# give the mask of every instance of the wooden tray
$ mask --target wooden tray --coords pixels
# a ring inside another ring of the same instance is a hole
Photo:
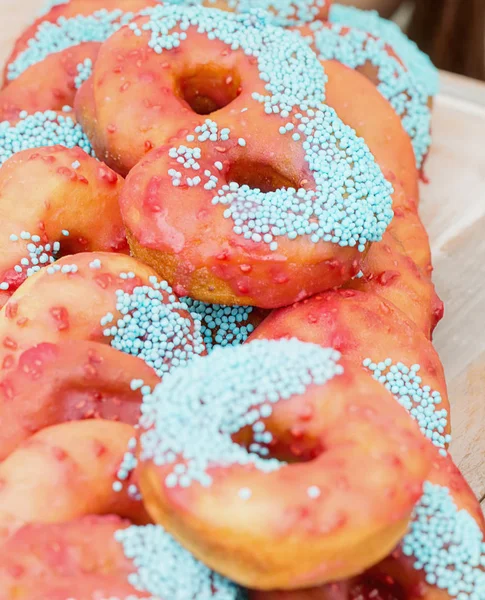
[[[435,342],[446,370],[452,407],[453,435],[452,454],[485,508],[485,332],[485,272],[485,85],[458,76],[442,73],[442,93],[436,100],[433,120],[434,144],[426,170],[431,183],[422,187],[422,215],[430,235],[434,258],[436,286],[445,303],[446,313],[435,334]],[[33,20],[45,0],[0,0],[0,62],[4,60],[21,28]]]

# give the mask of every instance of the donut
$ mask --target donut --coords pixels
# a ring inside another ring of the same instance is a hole
[[[92,65],[96,59],[100,44],[92,42],[87,42],[48,56],[43,61],[34,64],[15,79],[4,89],[0,91],[0,122],[16,120],[24,110],[30,114],[50,110],[60,110],[65,106],[72,106],[77,89],[83,81],[81,75],[82,67]]]
[[[320,60],[335,60],[353,69],[359,70],[376,84],[377,89],[390,104],[402,121],[404,127],[412,141],[417,168],[421,168],[431,145],[431,112],[427,90],[407,67],[403,63],[386,40],[377,37],[356,27],[343,25],[339,23],[323,23],[317,21],[301,28],[300,32],[309,39]]]
[[[403,246],[390,231],[386,231],[381,242],[374,244],[370,249],[364,260],[360,274],[347,284],[347,288],[371,292],[376,294],[391,302],[407,316],[426,337],[430,338],[436,326],[443,316],[443,304],[436,292],[434,285],[427,274],[423,273],[406,253]]]
[[[91,515],[65,523],[53,524],[33,524],[22,527],[0,547],[0,586],[4,594],[1,600],[16,600],[23,597],[32,600],[67,600],[74,591],[76,600],[90,600],[101,598],[132,600],[139,598],[175,598],[178,594],[202,600],[243,600],[245,595],[240,588],[208,569],[177,544],[161,527],[149,525],[142,527],[133,526],[127,521],[115,516],[97,516]]]
[[[0,587],[2,591],[2,600],[12,600],[16,598],[27,598],[31,600],[65,600],[71,597],[74,591],[76,600],[91,600],[101,593],[103,598],[148,598],[149,594],[137,591],[127,580],[133,571],[132,561],[125,557],[121,546],[115,539],[115,535],[130,526],[130,522],[115,516],[93,516],[89,515],[66,523],[54,524],[32,524],[22,527],[0,547]]]
[[[296,340],[258,341],[233,348],[216,348],[210,356],[191,362],[185,369],[172,371],[156,389],[140,422],[139,481],[144,503],[152,518],[209,567],[243,585],[265,589],[295,589],[357,574],[388,554],[406,531],[408,521],[429,468],[428,443],[412,420],[384,387],[361,369],[339,359],[338,352]],[[177,398],[176,408],[170,398]]]
[[[11,53],[6,62],[4,74],[4,86],[8,86],[23,73],[50,56],[55,56],[51,65],[63,60],[63,50],[72,49],[81,44],[88,48],[90,42],[102,42],[124,23],[128,23],[136,12],[148,6],[157,5],[157,0],[104,0],[101,7],[98,0],[72,0],[63,4],[54,6],[47,14],[42,16],[26,29],[18,39]],[[90,55],[77,54],[80,63]],[[50,75],[50,71],[42,70],[43,74]]]
[[[70,148],[55,146],[27,150],[16,153],[0,167],[0,219],[2,223],[2,233],[0,237],[0,306],[4,305],[9,296],[19,287],[24,280],[45,265],[54,261],[56,256],[76,253],[82,251],[127,251],[127,246],[124,228],[119,209],[118,200],[123,183],[123,179],[104,165],[88,155],[79,147]]]
[[[329,287],[338,286],[357,272],[358,264],[370,241],[377,241],[390,220],[391,189],[363,142],[337,118],[334,111],[320,102],[324,79],[320,64],[298,35],[246,16],[202,9],[159,6],[112,36],[101,48],[89,88],[100,102],[96,107],[96,125],[84,125],[98,154],[120,172],[124,172],[153,145],[160,145],[130,171],[120,202],[132,253],[154,268],[179,293],[207,303],[275,308]],[[200,106],[211,92],[200,89],[198,81],[212,86],[208,74],[202,81],[187,63],[218,61],[222,51],[224,62],[211,77],[214,83],[223,74],[233,95],[241,85],[241,94],[217,112],[217,122],[197,114],[168,89],[162,110],[170,112],[172,119],[162,119],[161,105],[147,109],[162,81],[173,87],[173,74],[182,69],[184,94]],[[325,144],[320,136],[346,137],[345,159],[333,160],[331,170],[346,172],[343,188],[328,190]],[[290,68],[304,69],[305,89],[285,91],[272,96],[265,96]],[[162,39],[169,40],[175,22],[183,29],[183,43],[175,52],[150,49],[168,27]],[[263,41],[258,58],[260,66],[243,51],[248,32],[257,28]],[[291,50],[299,62],[281,61],[274,65],[273,43]],[[312,103],[308,117],[293,111]],[[119,101],[116,108],[101,101],[108,96]],[[287,144],[274,144],[274,137],[286,134]],[[229,47],[232,37],[242,46],[236,51]],[[77,106],[78,117],[85,124],[87,114]],[[216,29],[213,37],[202,33],[202,27]],[[307,141],[302,144],[297,130],[306,132]],[[120,78],[126,91],[119,95]],[[311,152],[304,153],[308,143],[313,143]],[[297,104],[300,93],[307,104]],[[122,73],[112,73],[117,63]],[[267,127],[256,127],[263,119]],[[275,103],[284,96],[284,105]],[[234,125],[234,114],[241,120]],[[335,205],[334,194],[341,198]]]
[[[77,340],[58,344],[42,343],[32,347],[21,354],[16,368],[0,379],[0,419],[2,426],[0,437],[0,461],[4,460],[19,444],[38,431],[61,422],[98,418],[136,425],[139,419],[142,396],[138,387],[131,384],[135,380],[141,380],[151,390],[160,382],[154,371],[138,358],[123,354],[113,348],[94,342]]]
[[[14,154],[23,150],[42,147],[61,145],[70,148],[78,146],[88,154],[92,154],[91,145],[82,128],[76,121],[68,106],[62,111],[45,111],[32,114],[22,111],[17,121],[12,123],[6,121],[0,122],[0,167]]]
[[[268,592],[250,591],[249,600],[355,600],[359,598],[385,600],[442,600],[480,598],[485,594],[485,521],[480,507],[472,491],[451,459],[437,456],[425,486],[423,495],[416,507],[409,531],[394,551],[380,563],[356,577],[310,589],[287,592]]]
[[[394,188],[393,201],[393,208],[394,216],[387,230],[394,238],[398,240],[407,255],[415,264],[423,275],[431,277],[433,269],[429,237],[425,227],[419,215],[417,201],[410,196],[405,194],[404,190],[392,175],[387,174],[388,179],[390,180]]]
[[[334,348],[355,367],[364,368],[389,386],[398,402],[408,409],[412,417],[417,420],[423,433],[440,451],[444,451],[450,441],[450,407],[443,368],[438,355],[432,344],[422,332],[395,306],[376,294],[357,290],[339,290],[320,294],[289,307],[273,311],[250,337],[248,341],[289,339],[296,338],[304,342]],[[410,385],[416,384],[416,389],[410,394],[408,385],[391,386],[390,382],[392,377],[401,382],[404,374],[410,381]]]
[[[196,355],[206,353],[199,326],[194,322],[186,304],[179,301],[166,282],[159,281],[150,268],[133,258],[119,254],[98,252],[67,256],[29,277],[11,297],[0,313],[0,338],[3,342],[0,351],[0,377],[17,365],[21,353],[39,343],[60,343],[66,341],[88,340],[102,343],[141,358],[161,376],[171,368],[185,364]]]
[[[427,54],[419,50],[418,46],[404,34],[401,28],[394,22],[381,18],[376,11],[367,11],[335,3],[330,7],[329,18],[330,23],[353,29],[357,29],[379,39],[390,47],[402,63],[411,73],[416,81],[428,98],[432,98],[439,92],[439,73]]]
[[[142,524],[150,521],[139,499],[122,490],[117,492],[113,487],[118,469],[130,441],[135,435],[135,429],[128,424],[98,419],[87,421],[75,421],[62,423],[43,429],[26,440],[0,464],[0,540],[6,539],[25,523],[56,523],[65,522],[89,514],[116,514]]]

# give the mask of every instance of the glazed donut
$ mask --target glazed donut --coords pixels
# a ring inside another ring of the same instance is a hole
[[[68,48],[73,49],[78,45],[94,42],[101,43],[123,24],[129,22],[135,13],[146,7],[156,5],[159,0],[103,0],[101,7],[99,0],[71,0],[64,3],[53,6],[50,11],[40,17],[25,30],[18,38],[11,53],[6,62],[4,73],[4,87],[7,87],[23,73],[48,57],[57,55],[57,60],[62,61],[62,52]],[[78,57],[80,64],[84,59],[81,53]]]
[[[0,588],[5,595],[1,600],[16,600],[23,598],[30,600],[67,600],[75,592],[75,600],[112,599],[134,600],[138,598],[175,598],[182,593],[184,597],[205,600],[243,600],[246,596],[238,587],[208,569],[177,544],[160,526],[135,527],[115,516],[88,516],[68,523],[27,525],[19,530],[0,547]]]
[[[389,101],[396,114],[402,119],[403,126],[412,140],[416,165],[421,169],[431,143],[431,113],[427,91],[407,68],[387,42],[356,27],[348,27],[338,24],[317,22],[300,28],[301,34],[308,38],[319,59],[323,61],[334,60],[360,72],[371,80],[385,99]]]
[[[65,522],[88,514],[117,514],[141,524],[149,521],[143,505],[137,497],[124,490],[117,491],[113,488],[119,468],[130,440],[135,437],[135,429],[127,424],[97,419],[87,421],[72,421],[46,428],[27,439],[0,464],[0,540],[8,537],[24,524],[33,523],[56,523]]]
[[[2,232],[0,236],[0,306],[4,305],[8,298],[26,278],[55,260],[56,256],[76,253],[82,251],[126,251],[127,243],[119,209],[118,200],[124,180],[103,164],[88,155],[78,147],[70,148],[55,146],[22,151],[15,154],[0,167],[0,219],[2,223]]]
[[[184,9],[174,6],[160,6],[115,34],[102,46],[90,84],[96,104],[96,126],[85,125],[98,154],[123,173],[153,145],[160,145],[131,171],[121,197],[121,206],[131,250],[172,285],[176,292],[208,303],[247,305],[269,308],[285,305],[324,288],[338,286],[354,275],[368,242],[379,240],[391,217],[391,188],[362,141],[338,119],[333,110],[320,103],[325,78],[317,59],[297,34],[273,27],[253,16],[234,15],[205,9]],[[224,107],[217,110],[217,122],[200,116],[174,93],[174,79],[198,110],[209,97],[212,87],[223,76],[223,94],[209,101]],[[304,69],[296,89],[289,88],[268,97],[268,93],[289,76],[289,69]],[[258,58],[260,65],[244,51],[248,32],[255,29],[261,42]],[[164,51],[159,54],[149,46],[180,35],[184,41],[176,52]],[[160,85],[167,86],[163,107],[149,105]],[[279,56],[286,47],[297,60],[273,63],[277,44]],[[342,175],[342,187],[328,187],[327,173],[330,168],[334,182]],[[275,144],[274,138],[286,134],[287,144]],[[85,124],[87,116],[77,105],[79,118]],[[308,117],[294,111],[307,105]],[[326,151],[326,136],[336,144]],[[336,141],[345,135],[344,150]],[[305,131],[306,142],[301,143],[299,131]],[[201,29],[215,29],[210,37]],[[173,118],[163,119],[163,112],[170,113]],[[223,53],[222,64],[213,67]],[[122,77],[124,93],[118,93]],[[102,102],[108,95],[114,103]]]
[[[136,425],[139,419],[142,394],[137,386],[132,386],[133,380],[140,380],[151,390],[159,383],[159,379],[150,367],[138,358],[123,354],[113,348],[94,342],[76,341],[57,344],[42,343],[21,354],[16,368],[0,379],[0,421],[2,425],[0,436],[0,461],[4,460],[23,441],[38,431],[61,422],[98,418]]]
[[[439,73],[427,54],[419,50],[418,46],[404,34],[401,28],[394,22],[381,18],[376,11],[367,11],[335,3],[330,7],[329,20],[332,24],[336,24],[346,27],[358,29],[380,39],[396,53],[400,60],[412,74],[428,98],[433,98],[439,90]]]
[[[13,123],[6,121],[0,123],[0,167],[14,154],[23,150],[35,148],[61,145],[70,148],[78,146],[88,154],[92,154],[92,149],[89,141],[81,127],[75,120],[70,108],[66,106],[63,111],[53,111],[37,112],[31,115],[25,112],[21,112],[17,121]]]
[[[75,256],[68,256],[28,278],[11,297],[0,313],[0,338],[3,342],[0,352],[0,377],[18,364],[20,354],[34,345],[45,342],[57,344],[64,341],[89,340],[110,344],[115,348],[140,357],[161,376],[174,366],[183,365],[194,356],[206,352],[198,324],[194,322],[186,304],[178,300],[166,282],[160,282],[149,267],[128,256],[110,253],[81,253]]]
[[[151,516],[205,564],[241,584],[266,589],[295,589],[356,574],[385,556],[406,531],[408,521],[429,468],[428,444],[417,427],[386,389],[358,367],[338,361],[339,353],[295,340],[274,342],[260,340],[235,348],[215,349],[212,354],[168,375],[148,403],[141,423],[139,481],[144,503]]]
[[[409,531],[395,550],[383,561],[356,577],[316,588],[291,592],[264,592],[252,591],[249,595],[250,600],[353,600],[360,599],[397,600],[441,600],[481,598],[485,592],[485,520],[480,507],[472,491],[450,458],[437,457],[425,487],[423,496],[417,505]]]
[[[67,523],[55,524],[35,524],[22,527],[0,547],[0,587],[2,591],[2,600],[13,600],[17,598],[27,598],[31,600],[65,600],[72,597],[74,590],[76,600],[91,600],[96,597],[111,598],[147,598],[149,594],[137,591],[129,582],[129,577],[133,571],[133,564],[124,554],[121,546],[115,539],[116,533],[130,526],[129,522],[114,516],[88,516]]]
[[[4,89],[0,91],[0,121],[15,121],[22,112],[26,111],[30,114],[40,111],[53,110],[60,110],[65,106],[72,106],[77,89],[82,83],[80,76],[82,66],[94,64],[99,50],[100,43],[87,42],[48,56],[40,62],[34,64],[23,72]]]
[[[339,290],[318,295],[289,307],[273,311],[250,337],[248,341],[268,339],[273,340],[297,338],[302,341],[336,349],[354,367],[363,367],[369,372],[376,373],[377,365],[381,364],[383,381],[388,384],[387,374],[392,372],[398,382],[404,374],[414,373],[410,384],[418,384],[410,396],[407,384],[392,391],[396,399],[409,410],[412,417],[417,420],[424,435],[432,441],[439,449],[444,450],[450,442],[450,409],[443,367],[432,344],[414,324],[394,305],[375,294],[354,290]]]
[[[443,316],[443,304],[437,295],[433,284],[428,275],[421,272],[414,262],[406,253],[403,246],[390,231],[385,231],[382,242],[372,245],[363,263],[361,272],[358,277],[353,279],[346,287],[363,291],[374,293],[391,302],[405,314],[427,338],[431,338],[434,329]]]

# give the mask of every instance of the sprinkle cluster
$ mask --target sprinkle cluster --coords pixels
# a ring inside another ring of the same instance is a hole
[[[131,294],[120,290],[116,290],[117,300],[116,309],[123,316],[115,322],[114,314],[108,313],[101,320],[105,336],[111,338],[111,346],[119,350],[141,358],[161,376],[172,368],[186,365],[192,358],[205,352],[199,322],[193,323],[188,314],[183,314],[190,310],[187,305],[176,297],[166,281],[158,282],[154,276],[150,281],[151,286],[140,286],[135,288]],[[125,278],[135,278],[134,273],[127,273]]]
[[[188,27],[195,27],[212,39],[218,39],[234,50],[241,49],[246,55],[257,57],[260,78],[265,84],[266,94],[254,92],[251,98],[262,106],[266,114],[279,115],[283,120],[280,130],[281,135],[290,134],[287,143],[301,145],[305,151],[305,158],[314,180],[312,189],[283,188],[268,192],[233,182],[221,185],[216,172],[198,173],[186,180],[189,185],[203,184],[206,189],[218,188],[211,202],[225,206],[224,217],[232,219],[235,233],[255,242],[267,244],[272,251],[278,250],[278,238],[283,236],[292,240],[305,235],[314,243],[323,241],[356,248],[363,252],[368,242],[379,241],[393,216],[391,196],[393,188],[385,179],[364,141],[349,127],[344,124],[333,109],[323,104],[326,78],[320,63],[305,41],[298,34],[268,24],[267,20],[255,14],[237,15],[204,9],[159,6],[142,12],[150,16],[150,20],[141,25],[135,22],[129,25],[136,36],[150,30],[149,46],[157,53],[179,47],[185,38]],[[199,170],[205,144],[222,138],[222,131],[218,132],[216,124],[209,120],[203,126],[207,128],[187,137],[199,144],[194,149],[185,145],[170,150],[170,156],[185,168]],[[177,166],[169,171],[174,187],[180,185],[183,175]],[[242,137],[237,142],[243,149],[248,145]]]
[[[439,92],[439,74],[428,56],[420,50],[417,45],[404,34],[397,24],[391,21],[381,18],[376,11],[370,11],[360,10],[356,8],[337,4],[333,4],[330,10],[329,17],[329,22],[360,29],[380,39],[389,44],[406,66],[413,73],[415,78],[423,88],[428,97],[433,97]]]
[[[77,74],[74,80],[74,82],[76,89],[79,89],[83,83],[89,79],[92,74],[93,70],[93,66],[91,58],[86,58],[83,62],[77,65]]]
[[[10,241],[14,243],[21,241],[28,242],[26,248],[28,255],[20,260],[20,263],[14,266],[13,269],[19,275],[24,273],[27,278],[33,275],[43,267],[48,265],[52,265],[56,260],[56,256],[60,250],[60,242],[58,241],[52,243],[41,243],[41,237],[38,235],[33,235],[26,231],[22,231],[19,235],[14,234],[10,235]],[[0,283],[0,290],[8,290],[10,286],[8,282],[4,281]],[[68,236],[69,232],[64,230],[63,235]]]
[[[245,593],[235,584],[212,571],[192,556],[192,554],[180,546],[162,527],[155,525],[148,525],[143,527],[134,526],[116,532],[115,539],[122,544],[126,557],[132,561],[137,571],[129,576],[129,583],[138,590],[147,592],[159,598],[186,600],[243,600]]]
[[[422,165],[423,161],[429,150],[431,143],[431,112],[428,105],[428,92],[415,78],[414,74],[410,71],[391,53],[387,44],[384,40],[376,38],[359,29],[352,28],[345,30],[344,26],[338,25],[326,26],[319,22],[314,22],[311,26],[314,33],[314,41],[320,59],[325,60],[334,59],[354,69],[370,63],[377,69],[379,82],[378,89],[381,93],[390,103],[396,112],[401,118],[405,129],[412,140],[418,168]]]
[[[327,4],[327,0],[227,0],[227,7],[237,13],[247,13],[258,9],[269,13],[269,17],[274,25],[285,26],[297,25],[313,21]],[[216,4],[217,0],[171,0],[171,4],[189,5],[194,6],[203,4],[209,8],[212,4]]]
[[[66,109],[65,114],[59,114],[55,111],[37,112],[31,116],[24,111],[20,114],[20,119],[13,127],[8,121],[0,122],[0,166],[15,153],[28,149],[47,146],[62,145],[68,148],[79,146],[88,154],[93,154],[92,148],[89,141],[80,125],[76,123]]]
[[[260,340],[238,347],[215,348],[209,356],[192,361],[185,369],[172,371],[156,389],[152,396],[145,396],[140,425],[146,430],[141,435],[140,460],[153,460],[156,465],[174,465],[164,483],[169,487],[189,487],[194,481],[209,487],[213,480],[208,471],[215,464],[232,464],[251,465],[264,472],[276,471],[286,463],[268,457],[269,453],[267,446],[272,440],[272,434],[267,430],[263,420],[272,414],[274,405],[281,400],[304,394],[310,384],[322,385],[344,371],[337,362],[341,356],[338,352],[293,339],[276,341]],[[233,442],[232,435],[249,425],[253,431],[253,440],[248,449]]]
[[[244,343],[254,330],[254,326],[249,321],[250,316],[253,312],[253,307],[249,306],[227,306],[215,304],[209,304],[186,297],[180,300],[186,303],[194,319],[201,321],[201,334],[207,351],[210,352],[217,346],[235,346]]]
[[[373,362],[369,357],[363,361],[363,366],[369,369],[376,380],[384,384],[387,389],[391,392],[399,403],[408,411],[412,418],[416,420],[422,432],[434,445],[440,449],[440,453],[446,456],[446,447],[451,441],[451,436],[445,432],[448,421],[448,412],[445,408],[440,409],[436,408],[442,403],[441,394],[437,391],[432,391],[430,387],[422,384],[422,379],[418,374],[420,370],[420,365],[416,364],[409,367],[400,362],[394,365],[391,359],[387,359],[381,362]]]
[[[116,31],[133,18],[134,13],[126,13],[118,9],[110,12],[104,8],[88,16],[80,15],[70,18],[60,17],[55,24],[46,20],[40,24],[34,37],[30,40],[27,48],[17,56],[13,62],[8,65],[7,74],[7,80],[14,80],[31,66],[41,61],[50,55],[85,42],[103,42]]]
[[[466,510],[458,510],[448,488],[426,482],[424,486],[424,493],[415,509],[410,531],[404,538],[402,544],[403,553],[415,559],[414,568],[425,571],[427,583],[447,591],[450,596],[462,600],[480,600],[485,597],[485,540],[478,524]]]

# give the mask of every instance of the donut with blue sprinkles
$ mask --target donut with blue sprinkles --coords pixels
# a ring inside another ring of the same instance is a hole
[[[431,145],[431,113],[428,92],[415,77],[414,73],[407,68],[384,39],[377,38],[363,30],[338,24],[314,22],[301,33],[308,32],[314,48],[320,60],[335,60],[368,76],[376,82],[378,90],[390,103],[402,120],[403,125],[412,140],[417,165],[420,169]]]
[[[321,102],[325,92],[325,74],[315,55],[298,34],[270,25],[258,15],[239,15],[206,9],[160,6],[150,10],[108,39],[94,68],[96,124],[89,119],[89,108],[76,107],[98,155],[114,158],[107,163],[120,173],[130,169],[133,163],[139,162],[129,173],[120,203],[132,253],[153,267],[179,294],[212,304],[255,306],[269,308],[285,305],[326,288],[338,286],[355,275],[369,243],[380,240],[392,217],[392,185],[387,182],[364,141],[339,119],[335,111]],[[171,118],[162,118],[150,99],[165,77],[168,85],[163,109]],[[186,99],[183,103],[173,89],[176,77]],[[194,65],[218,60],[220,65],[199,70]],[[137,122],[143,122],[148,139],[138,131]],[[102,103],[101,97],[114,97],[114,103]],[[119,119],[128,110],[133,119]],[[141,160],[151,146],[160,146]],[[215,110],[214,120],[203,113]],[[115,69],[122,65],[122,81]],[[124,93],[113,93],[121,85]],[[143,69],[143,86],[138,73]]]
[[[10,340],[0,348],[0,361],[11,369],[16,365],[20,353],[36,344],[46,342],[55,343],[71,340],[89,340],[99,342],[142,359],[160,376],[174,367],[184,366],[197,355],[206,353],[199,321],[194,321],[187,305],[176,296],[166,282],[159,280],[153,270],[131,257],[122,254],[101,252],[87,252],[64,257],[29,277],[11,296],[0,315],[0,337]]]
[[[423,91],[429,98],[433,98],[439,92],[439,73],[428,56],[418,48],[416,44],[406,36],[398,25],[391,21],[381,18],[376,11],[368,11],[342,5],[336,3],[331,6],[329,13],[329,22],[346,27],[359,29],[381,40],[390,46],[402,62],[411,72]]]
[[[259,340],[236,347],[215,348],[209,356],[195,359],[185,368],[171,371],[153,393],[144,396],[138,457],[140,490],[149,514],[210,567],[242,585],[264,589],[292,589],[329,581],[360,572],[385,556],[404,534],[413,508],[430,467],[430,448],[416,425],[382,385],[373,380],[361,367],[353,367],[341,360],[338,352],[293,339],[277,341]],[[354,511],[356,498],[366,498],[364,511]],[[364,439],[373,439],[371,454],[365,448]],[[346,483],[343,489],[333,483],[341,477]],[[338,561],[329,549],[338,547]]]
[[[477,600],[485,597],[485,520],[476,497],[451,459],[437,456],[421,497],[415,508],[409,530],[396,549],[378,564],[353,578],[300,592],[298,597],[302,600],[317,598],[324,600],[336,600],[340,598],[374,598],[393,599],[410,598],[424,600]],[[265,592],[251,591],[250,600],[282,600],[288,596],[277,592]]]
[[[126,252],[127,244],[118,204],[118,199],[123,182],[122,178],[78,147],[69,148],[58,145],[25,150],[16,153],[0,167],[0,217],[3,227],[0,237],[0,306],[4,305],[6,301],[23,282],[46,266],[52,265],[60,255],[91,251]]]

